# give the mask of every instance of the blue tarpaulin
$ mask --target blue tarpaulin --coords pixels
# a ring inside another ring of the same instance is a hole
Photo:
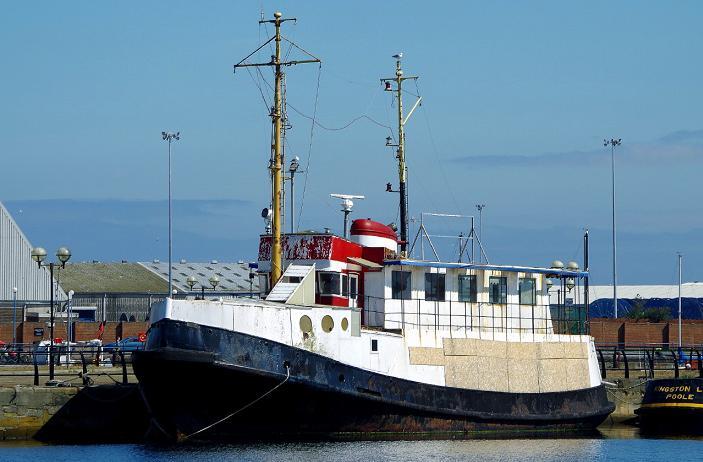
[[[643,302],[643,309],[658,308],[668,308],[671,314],[671,319],[678,319],[678,298],[652,298],[650,299],[618,299],[618,318],[626,318],[636,302]],[[688,298],[684,297],[682,300],[682,318],[698,320],[703,319],[703,298]],[[591,318],[614,318],[613,299],[601,298],[590,303],[589,313]]]

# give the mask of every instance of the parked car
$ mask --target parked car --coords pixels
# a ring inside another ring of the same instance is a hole
[[[145,341],[140,341],[139,337],[128,337],[115,342],[109,343],[103,345],[103,351],[107,353],[115,352],[117,351],[130,352],[144,349]]]

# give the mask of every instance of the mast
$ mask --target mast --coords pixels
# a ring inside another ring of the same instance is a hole
[[[283,273],[282,262],[281,225],[282,221],[282,195],[283,183],[282,166],[283,162],[282,155],[282,86],[283,76],[282,67],[306,63],[322,63],[319,59],[308,53],[281,35],[280,29],[282,23],[289,21],[296,21],[296,18],[282,18],[282,12],[275,12],[273,20],[260,20],[258,24],[271,23],[275,25],[275,35],[234,66],[234,70],[241,67],[256,67],[269,66],[274,67],[275,76],[274,95],[274,106],[270,112],[273,128],[273,135],[272,152],[269,166],[272,185],[272,235],[271,258],[271,286],[275,285]],[[250,64],[244,62],[272,41],[275,41],[275,54],[268,63]],[[287,61],[281,61],[281,43],[282,39],[307,55],[310,59]]]
[[[678,340],[678,344],[679,350],[682,346],[682,297],[681,293],[682,283],[682,254],[678,252]]]
[[[405,158],[405,135],[404,126],[423,98],[419,97],[405,119],[403,112],[402,89],[402,82],[406,80],[417,80],[418,76],[410,76],[404,77],[401,65],[402,53],[399,53],[393,56],[396,60],[396,73],[394,78],[384,78],[380,81],[385,84],[385,91],[394,91],[391,86],[391,82],[395,82],[396,86],[395,91],[395,95],[397,100],[398,122],[398,140],[397,144],[393,144],[387,139],[386,146],[398,147],[396,155],[398,161],[399,189],[400,201],[400,240],[401,256],[407,256],[408,231],[407,180],[407,168]]]

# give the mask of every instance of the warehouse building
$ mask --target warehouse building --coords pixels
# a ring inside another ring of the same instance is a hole
[[[81,262],[69,261],[63,269],[56,270],[52,286],[47,268],[39,268],[31,257],[32,245],[21,230],[4,205],[0,201],[0,323],[25,320],[45,320],[49,315],[50,288],[53,287],[58,319],[66,318],[68,295],[72,291],[73,317],[81,320],[132,321],[143,321],[147,319],[150,305],[166,296],[168,291],[168,264],[156,260],[149,262]],[[249,265],[244,262],[224,262],[212,261],[205,263],[188,262],[181,260],[172,267],[175,297],[193,298],[202,296],[227,298],[259,295],[258,281]],[[47,259],[55,260],[52,255]]]

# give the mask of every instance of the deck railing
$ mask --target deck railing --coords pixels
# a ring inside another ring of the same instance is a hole
[[[462,302],[453,300],[435,301],[420,299],[392,299],[368,296],[363,296],[364,323],[369,326],[404,330],[408,328],[418,329],[478,331],[480,337],[484,335],[488,338],[509,334],[570,335],[579,335],[588,333],[588,324],[584,312],[574,308],[540,304],[501,304],[481,302]]]

